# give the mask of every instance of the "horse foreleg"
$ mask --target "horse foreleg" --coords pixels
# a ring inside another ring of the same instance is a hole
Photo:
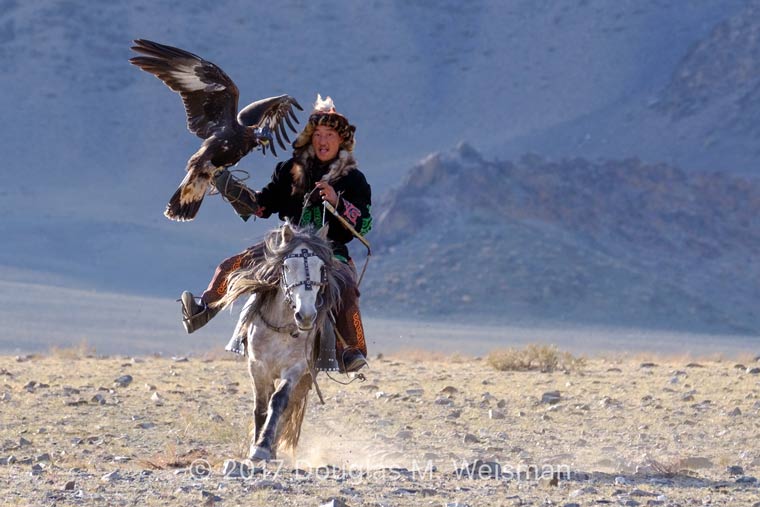
[[[275,442],[279,420],[282,414],[285,410],[288,404],[291,392],[293,388],[293,382],[288,379],[284,379],[279,385],[270,399],[265,421],[255,441],[251,446],[249,454],[249,459],[254,460],[268,460],[273,458],[272,446]]]
[[[268,402],[269,394],[263,389],[257,389],[254,384],[254,400],[253,421],[254,425],[251,434],[251,442],[255,443],[258,439],[261,433],[266,421],[268,410]]]

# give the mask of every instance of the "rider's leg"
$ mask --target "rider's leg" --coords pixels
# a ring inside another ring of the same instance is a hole
[[[346,372],[356,371],[367,365],[367,348],[359,306],[359,292],[355,284],[351,284],[342,291],[341,302],[336,313],[336,327],[346,346],[338,338],[336,346],[336,351],[339,362]]]
[[[217,267],[208,287],[201,297],[199,302],[195,302],[195,297],[188,291],[183,292],[181,297],[183,318],[183,324],[187,332],[191,333],[202,327],[218,313],[219,308],[210,306],[221,299],[226,292],[228,275],[233,271],[241,267],[249,258],[250,252],[247,250],[225,260]]]

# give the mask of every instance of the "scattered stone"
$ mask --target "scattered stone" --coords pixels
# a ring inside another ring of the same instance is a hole
[[[11,455],[9,456],[4,458],[0,458],[0,465],[10,465],[15,464],[17,460],[15,456]]]
[[[126,456],[114,456],[113,459],[114,462],[126,462],[131,461],[131,458]]]
[[[284,489],[283,485],[277,481],[266,479],[259,479],[252,484],[255,489],[264,489],[266,488],[276,490],[280,490]]]
[[[689,363],[684,367],[689,368],[704,368],[704,366],[703,365],[698,363],[692,362],[693,363]]]
[[[123,375],[114,380],[114,387],[125,387],[129,385],[133,381],[133,377],[130,375]]]
[[[63,490],[66,491],[72,491],[75,489],[76,485],[75,481],[72,480],[65,483]]]
[[[395,437],[396,439],[407,440],[412,438],[413,436],[413,432],[408,430],[403,430],[396,433]]]
[[[154,385],[145,383],[147,384],[143,385],[145,386],[146,390],[151,391],[156,391],[157,387]]]
[[[743,484],[754,484],[758,482],[757,478],[750,476],[743,476],[736,479],[736,483]]]
[[[581,488],[570,492],[569,497],[574,498],[587,494],[591,495],[598,494],[598,490],[592,486],[586,486],[588,487]]]
[[[606,370],[607,372],[616,373],[620,373],[623,371],[619,368],[615,367],[611,367]]]
[[[728,466],[727,469],[727,473],[732,477],[736,477],[744,475],[744,471],[743,467],[739,466]]]
[[[735,364],[733,367],[736,369],[742,370],[746,370],[747,367],[745,365],[741,364]]]
[[[630,484],[630,481],[626,478],[622,476],[619,476],[615,477],[614,482],[617,485],[626,485]]]
[[[209,506],[213,505],[217,502],[222,501],[222,497],[220,497],[211,492],[205,490],[201,490],[201,495],[205,506]]]
[[[150,398],[151,401],[157,406],[161,406],[165,405],[163,400],[157,392],[153,392],[153,393]]]
[[[106,474],[101,477],[101,482],[112,482],[118,480],[122,478],[118,470],[115,470],[111,472]]]
[[[221,423],[224,422],[224,418],[220,415],[215,413],[210,416],[210,420],[213,422],[217,423]]]
[[[319,506],[322,507],[348,507],[348,506],[345,501],[339,498],[330,498],[324,503]]]
[[[735,408],[726,415],[731,416],[733,417],[742,415],[742,412],[739,407],[737,407]]]
[[[490,478],[497,479],[501,478],[502,469],[500,464],[496,462],[491,462],[480,460],[475,460],[473,463],[466,467],[466,470],[468,477],[478,479],[486,479]]]
[[[480,441],[476,435],[470,433],[466,433],[462,441],[466,444],[473,444],[480,443]]]
[[[10,392],[5,391],[1,394],[0,395],[0,401],[5,402],[10,401],[12,398]]]
[[[106,400],[104,396],[100,394],[96,394],[91,398],[90,402],[96,404],[102,405],[106,404]]]
[[[251,475],[251,470],[249,465],[244,462],[232,459],[228,459],[224,461],[222,469],[222,475],[226,477],[233,478],[237,478],[242,477],[249,478]]]
[[[180,363],[189,362],[189,360],[187,357],[183,357],[173,356],[172,359],[173,363],[174,362]]]
[[[422,396],[424,393],[424,389],[418,388],[414,388],[416,389],[408,389],[406,390],[406,394],[410,396]]]
[[[489,415],[489,419],[496,420],[506,419],[505,418],[505,414],[500,411],[491,409],[488,413]]]
[[[497,402],[497,408],[498,408],[502,409],[506,407],[507,403],[506,400],[503,399]]]
[[[453,410],[446,416],[448,420],[449,419],[456,419],[460,417],[462,412],[463,411],[456,409],[458,410]]]
[[[139,429],[151,429],[155,427],[157,425],[151,422],[144,422],[136,425],[135,427]]]
[[[753,368],[747,368],[747,370],[746,370],[748,374],[752,374],[755,375],[760,374],[760,367],[755,367]]]
[[[656,364],[652,362],[644,362],[640,364],[640,368],[652,368],[657,367],[657,364]]]
[[[646,491],[639,489],[633,489],[629,494],[630,496],[645,497],[654,497],[658,496],[657,494]]]
[[[541,399],[541,403],[549,404],[551,405],[559,403],[561,399],[561,395],[559,391],[551,391],[543,394]]]
[[[40,464],[36,464],[31,467],[30,475],[32,476],[36,476],[41,475],[44,470],[44,467]]]
[[[37,462],[47,462],[51,461],[51,457],[49,453],[44,453],[39,455],[35,458]]]
[[[18,447],[22,447],[31,445],[33,443],[23,437],[21,437],[19,438]]]
[[[442,394],[447,394],[451,395],[459,393],[458,389],[452,386],[447,386],[440,390],[441,395]]]
[[[450,398],[440,397],[439,397],[435,399],[434,403],[438,405],[443,405],[447,406],[452,404],[453,402]]]

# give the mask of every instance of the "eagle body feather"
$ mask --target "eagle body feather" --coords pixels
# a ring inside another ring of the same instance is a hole
[[[184,50],[142,39],[137,39],[132,49],[141,55],[129,59],[131,63],[159,78],[172,90],[180,94],[186,111],[188,130],[204,140],[200,148],[188,161],[186,168],[187,173],[177,190],[171,198],[164,214],[171,219],[181,221],[191,220],[196,216],[203,198],[211,185],[214,174],[219,170],[236,164],[251,151],[261,145],[264,154],[268,146],[276,156],[271,131],[275,134],[279,145],[284,150],[283,137],[287,140],[286,125],[296,132],[290,118],[298,123],[292,107],[303,110],[295,99],[285,94],[256,101],[237,113],[239,92],[235,84],[223,70],[214,64]]]

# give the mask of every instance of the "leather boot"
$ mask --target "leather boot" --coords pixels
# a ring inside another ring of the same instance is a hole
[[[354,372],[368,365],[366,344],[359,306],[358,291],[354,285],[344,290],[339,308],[336,317],[336,328],[342,340],[338,338],[336,346],[336,355],[343,372]]]
[[[188,291],[184,291],[180,298],[182,306],[183,320],[183,326],[188,334],[192,333],[202,327],[218,313],[218,309],[213,309],[203,302],[197,303],[192,293]]]

